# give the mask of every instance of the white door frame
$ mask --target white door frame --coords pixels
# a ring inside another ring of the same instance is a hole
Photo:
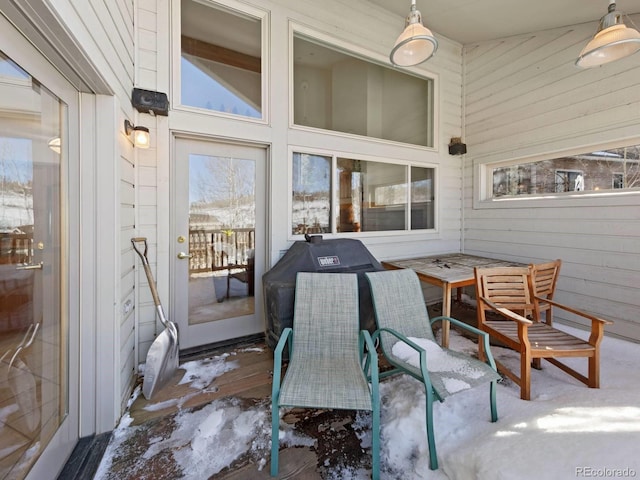
[[[68,121],[68,143],[65,147],[68,161],[62,165],[63,189],[63,233],[66,249],[62,251],[63,256],[62,317],[68,319],[66,323],[68,348],[68,414],[48,445],[30,471],[27,478],[39,479],[51,477],[51,473],[60,470],[79,439],[80,404],[79,400],[80,326],[79,318],[80,292],[81,287],[78,274],[81,263],[77,253],[80,249],[79,241],[80,237],[79,207],[80,201],[80,181],[79,142],[80,120],[79,92],[0,14],[0,45],[4,53],[17,63],[59,98],[68,105],[67,117]]]
[[[184,349],[264,332],[261,278],[265,270],[267,255],[267,198],[270,149],[267,145],[244,141],[233,141],[209,137],[179,134],[174,133],[171,138],[172,143],[171,168],[171,213],[169,247],[170,283],[171,299],[170,318],[179,325],[181,343],[179,348]],[[179,278],[185,275],[176,264],[178,252],[187,248],[174,240],[179,235],[188,235],[176,220],[176,196],[181,189],[177,182],[176,169],[181,167],[176,165],[177,153],[176,144],[181,141],[193,141],[211,145],[212,149],[219,148],[249,148],[264,151],[264,165],[256,165],[256,184],[255,269],[255,290],[254,297],[255,307],[254,314],[250,316],[212,322],[189,327],[189,333],[180,325],[182,317],[186,315],[184,303],[178,297],[185,297],[185,288],[175,285]],[[220,336],[214,338],[210,337],[214,328]],[[198,339],[204,339],[200,344]]]

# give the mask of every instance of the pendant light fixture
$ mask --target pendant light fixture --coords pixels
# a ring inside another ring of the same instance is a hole
[[[416,0],[412,0],[410,12],[406,19],[405,28],[396,41],[390,55],[390,60],[393,65],[401,67],[407,67],[417,65],[427,60],[434,54],[438,47],[438,43],[430,30],[423,26],[420,12],[416,8]]]
[[[616,11],[616,5],[615,0],[609,0],[608,13],[600,19],[600,24],[597,32],[593,38],[583,49],[575,63],[578,67],[587,68],[598,66],[617,60],[632,54],[640,50],[640,33],[635,29],[626,26],[622,18],[622,14]]]

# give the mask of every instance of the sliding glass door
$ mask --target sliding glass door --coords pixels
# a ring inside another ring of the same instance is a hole
[[[45,451],[53,446],[59,463],[63,463],[67,452],[58,446],[73,444],[77,439],[77,402],[71,392],[77,392],[77,367],[70,368],[70,347],[77,354],[78,345],[71,345],[69,339],[69,308],[66,300],[68,272],[67,261],[66,199],[69,134],[68,130],[69,104],[47,88],[46,78],[36,78],[23,64],[6,52],[0,51],[0,428],[0,477],[21,479],[26,477]],[[31,66],[45,61],[40,56],[20,57]],[[73,109],[77,108],[77,92],[70,88]]]

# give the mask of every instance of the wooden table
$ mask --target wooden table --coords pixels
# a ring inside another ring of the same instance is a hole
[[[524,264],[458,253],[437,255],[397,260],[382,261],[382,265],[388,269],[410,268],[416,272],[421,281],[441,287],[443,291],[442,310],[442,316],[450,316],[451,310],[451,292],[453,288],[459,288],[475,284],[474,267],[487,267],[520,266]],[[449,343],[449,321],[442,321],[442,346],[447,347]]]

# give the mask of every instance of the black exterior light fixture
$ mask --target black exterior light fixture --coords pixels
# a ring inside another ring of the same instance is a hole
[[[465,143],[463,143],[460,137],[452,137],[448,146],[450,155],[462,155],[467,153],[467,147]]]
[[[149,148],[150,142],[149,128],[141,126],[134,126],[129,120],[125,120],[124,125],[125,131],[127,136],[132,139],[132,141],[135,147],[142,148],[144,149]]]

